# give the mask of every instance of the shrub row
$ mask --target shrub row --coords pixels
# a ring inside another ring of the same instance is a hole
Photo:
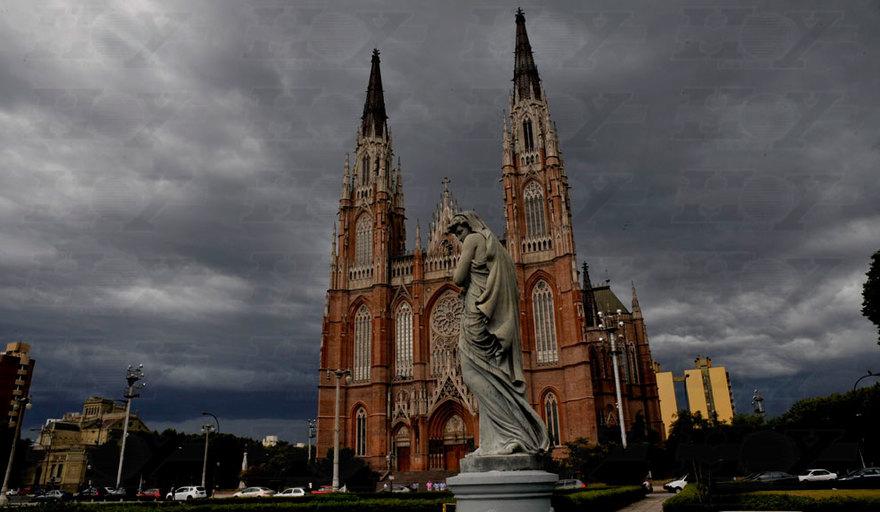
[[[806,512],[880,512],[880,490],[838,490],[788,491],[759,491],[737,494],[715,496],[711,505],[699,504],[696,487],[690,484],[681,493],[665,502],[663,508],[664,512],[715,512],[721,510],[751,510],[760,511],[783,510],[796,510]]]
[[[552,505],[555,512],[575,512],[585,511],[596,512],[613,511],[640,500],[646,495],[640,486],[623,486],[621,487],[612,487],[588,490],[575,493],[554,495],[552,499]]]

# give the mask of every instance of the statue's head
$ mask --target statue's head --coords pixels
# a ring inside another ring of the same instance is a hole
[[[456,213],[447,228],[446,233],[454,235],[462,242],[466,236],[473,231],[472,227],[467,216],[462,213]]]

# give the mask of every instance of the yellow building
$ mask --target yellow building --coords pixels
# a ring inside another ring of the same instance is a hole
[[[45,488],[60,488],[73,492],[77,491],[82,484],[87,483],[87,471],[89,464],[89,453],[93,448],[103,445],[111,440],[111,433],[115,432],[113,439],[119,439],[125,420],[125,406],[110,399],[99,397],[90,397],[84,402],[82,411],[67,413],[60,419],[49,419],[41,430],[33,449],[38,460],[37,466],[30,469],[25,481],[31,481]],[[130,415],[129,432],[149,432],[148,428],[134,412]]]
[[[684,382],[689,409],[691,413],[699,412],[703,418],[715,419],[720,422],[731,422],[734,414],[734,409],[729,375],[724,367],[713,366],[711,358],[697,357],[694,362],[696,367],[684,371],[683,377],[675,377],[672,372],[660,372],[659,364],[655,363],[655,367],[660,401],[661,416],[667,437],[679,410],[676,396],[675,383]]]

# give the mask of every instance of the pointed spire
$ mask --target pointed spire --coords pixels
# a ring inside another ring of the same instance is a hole
[[[525,26],[525,19],[523,11],[519,8],[516,14],[516,34],[514,84],[514,90],[517,94],[516,100],[519,101],[529,98],[537,100],[541,100],[541,93],[540,80]]]
[[[642,318],[642,313],[640,307],[634,282],[631,282],[632,290],[632,300],[631,304],[632,308],[632,313],[634,318]]]
[[[371,63],[371,70],[364,109],[362,117],[361,134],[364,136],[371,136],[382,137],[387,130],[387,126],[386,122],[387,118],[381,79],[380,66],[379,51],[374,48]]]
[[[582,268],[582,285],[584,312],[587,327],[593,327],[598,325],[598,310],[592,283],[591,282],[589,274],[589,267],[584,260]]]
[[[344,163],[344,172],[342,192],[342,198],[349,198],[350,194],[350,183],[351,185],[350,166],[349,155],[347,152]]]
[[[417,218],[417,223],[415,235],[415,251],[420,253],[422,249],[421,238],[420,222]]]

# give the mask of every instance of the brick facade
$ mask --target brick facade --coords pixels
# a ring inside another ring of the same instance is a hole
[[[340,368],[353,370],[353,380],[341,387],[340,441],[379,470],[458,470],[458,459],[478,444],[479,399],[471,395],[461,380],[456,351],[461,303],[450,277],[459,251],[458,240],[443,233],[458,207],[445,181],[423,248],[421,229],[417,225],[415,248],[407,252],[402,180],[403,172],[395,159],[384,104],[378,52],[374,52],[366,102],[353,157],[345,159],[342,189],[330,263],[330,281],[322,334],[319,387],[317,454],[322,455],[332,447],[336,381],[325,370]],[[593,442],[615,438],[618,422],[610,351],[606,334],[598,328],[597,312],[621,310],[622,327],[618,340],[624,401],[624,423],[634,438],[662,432],[657,389],[644,321],[633,287],[631,309],[624,306],[608,286],[592,286],[586,266],[578,272],[567,180],[556,131],[533,58],[522,13],[516,15],[516,63],[508,116],[504,124],[501,173],[506,215],[505,244],[516,265],[520,292],[522,350],[529,400],[557,435],[554,455],[564,456],[563,443],[583,436]]]

